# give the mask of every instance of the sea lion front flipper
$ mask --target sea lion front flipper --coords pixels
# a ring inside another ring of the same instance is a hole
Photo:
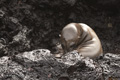
[[[53,55],[57,58],[61,58],[63,54],[64,53],[57,53],[59,54],[55,54]]]

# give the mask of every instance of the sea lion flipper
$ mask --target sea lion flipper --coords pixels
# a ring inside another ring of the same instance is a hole
[[[63,54],[61,53],[57,54],[55,54],[53,55],[57,58],[61,58]]]

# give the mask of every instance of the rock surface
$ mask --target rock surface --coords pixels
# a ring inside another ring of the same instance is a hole
[[[68,53],[61,58],[56,58],[51,54],[49,50],[45,49],[39,49],[31,51],[22,53],[21,53],[13,57],[12,61],[9,57],[5,56],[0,58],[0,80],[64,80],[62,79],[67,80],[104,80],[115,79],[119,80],[120,78],[120,55],[117,55],[110,53],[105,54],[104,56],[98,59],[93,60],[88,58],[85,58],[73,51],[73,52]]]
[[[119,34],[120,36],[119,22],[120,24],[120,17],[119,12],[120,14],[119,5],[120,1],[116,0],[105,1],[103,0],[43,0],[8,0],[1,0],[0,3],[0,38],[4,39],[5,45],[4,43],[5,49],[0,48],[0,56],[2,56],[6,54],[16,53],[23,52],[27,50],[32,50],[42,48],[42,49],[46,48],[52,51],[52,50],[55,45],[54,41],[59,42],[59,35],[63,27],[69,23],[74,22],[78,23],[80,22],[85,23],[92,27],[94,29],[101,41],[105,52],[119,53],[120,51],[119,43],[120,39]],[[16,37],[20,35],[20,38]],[[20,33],[23,32],[23,34]],[[25,28],[25,33],[24,31]],[[19,39],[14,39],[17,38]]]

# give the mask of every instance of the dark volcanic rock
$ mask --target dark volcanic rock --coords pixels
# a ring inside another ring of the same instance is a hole
[[[120,74],[119,76],[120,70],[120,63],[119,58],[120,60],[120,55],[117,55],[109,53],[105,55],[100,59],[96,59],[95,61],[91,59],[82,57],[77,53],[73,51],[73,52],[68,53],[65,55],[60,59],[56,58],[51,54],[49,50],[43,49],[37,49],[39,50],[35,50],[27,52],[22,53],[15,56],[14,57],[12,60],[7,57],[1,57],[0,60],[0,79],[3,80],[32,80],[30,79],[37,80],[64,80],[62,79],[69,80],[101,80],[116,79],[120,80]]]
[[[120,40],[119,33],[120,35],[119,22],[119,5],[118,5],[120,1],[116,0],[104,1],[105,0],[98,1],[100,0],[89,0],[91,1],[86,0],[82,1],[84,0],[9,0],[11,1],[5,0],[1,0],[0,3],[0,38],[4,38],[8,46],[12,41],[13,43],[13,37],[17,35],[25,25],[28,29],[28,33],[26,33],[26,37],[29,42],[29,45],[31,50],[41,48],[46,48],[51,50],[54,45],[55,44],[52,44],[53,39],[57,39],[59,43],[59,35],[63,27],[69,23],[73,22],[77,22],[77,23],[81,22],[85,23],[89,25],[95,30],[99,37],[102,42],[103,47],[105,52],[114,52],[118,53],[120,49],[119,46],[120,44],[115,42],[119,42]],[[23,50],[22,48],[20,51],[24,51],[26,46],[24,45],[18,45],[23,46]],[[16,51],[19,51],[19,50],[16,49]]]
[[[8,79],[17,80],[24,80],[22,79],[31,80],[29,79],[38,80],[57,80],[59,77],[59,79],[64,76],[66,76],[63,74],[67,74],[68,75],[67,78],[71,80],[78,79],[88,79],[89,76],[89,80],[91,79],[95,79],[93,80],[100,78],[97,76],[101,76],[101,68],[95,65],[93,60],[86,58],[88,59],[85,59],[77,54],[78,53],[73,53],[73,52],[66,55],[67,56],[63,58],[65,59],[58,59],[54,58],[52,54],[51,54],[49,50],[41,49],[37,49],[39,50],[34,50],[29,52],[25,52],[22,54],[20,54],[16,55],[12,61],[7,57],[4,57],[0,58],[0,74],[1,72],[0,77],[1,75],[0,79],[5,80],[10,80]],[[94,74],[99,75],[93,77]],[[85,76],[87,75],[88,77]]]
[[[111,53],[108,53],[104,55],[103,59],[102,59],[98,61],[100,65],[103,70],[103,72],[104,80],[113,79],[115,79],[119,80],[120,78],[120,74],[119,76],[120,72],[120,55],[116,55]]]

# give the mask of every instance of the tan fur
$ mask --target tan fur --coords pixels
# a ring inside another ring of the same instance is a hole
[[[69,24],[63,28],[61,35],[61,42],[64,53],[64,54],[70,51],[75,50],[76,50],[85,57],[95,58],[96,57],[103,53],[103,52],[100,40],[99,39],[93,29],[91,28],[87,25],[83,23],[71,23]],[[69,32],[68,37],[66,33],[65,36],[63,36],[65,35],[63,34],[67,32],[68,34]],[[71,29],[73,29],[74,32],[73,33]],[[70,35],[70,38],[67,38],[69,37]],[[73,27],[74,27],[74,28],[70,28]],[[77,35],[76,33],[77,31]],[[76,30],[75,28],[76,27]]]

